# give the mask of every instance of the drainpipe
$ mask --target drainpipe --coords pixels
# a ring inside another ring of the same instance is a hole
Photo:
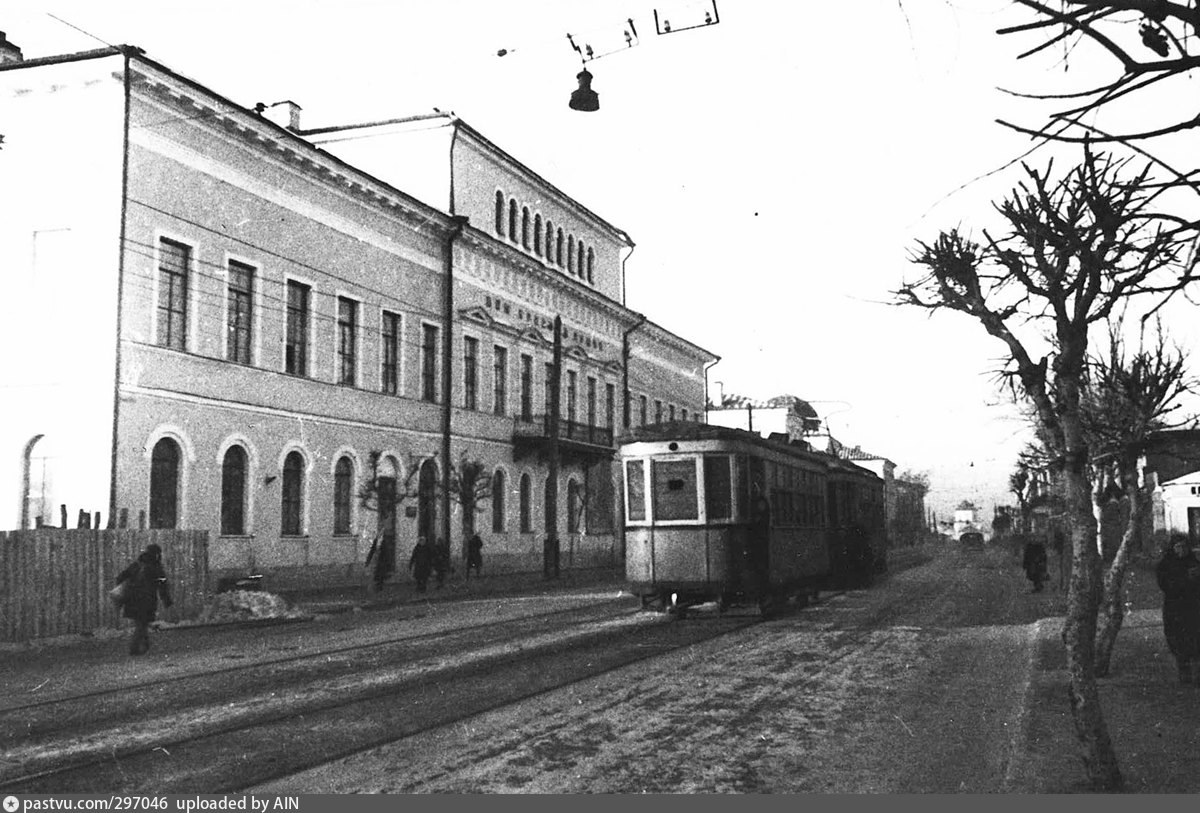
[[[630,347],[629,338],[632,333],[644,325],[649,320],[643,314],[637,323],[623,333],[622,356],[623,380],[624,397],[623,422],[624,429],[628,430],[631,425],[631,394],[629,386],[629,367]]]
[[[707,423],[708,413],[708,405],[711,401],[709,394],[708,376],[711,368],[721,360],[718,358],[710,362],[705,363],[702,368],[704,380],[704,405],[705,423]],[[723,401],[723,382],[714,382],[722,385],[721,400]],[[721,404],[717,403],[715,408],[720,408]]]
[[[626,307],[626,273],[625,266],[627,261],[632,254],[635,246],[631,239],[629,242],[629,251],[621,260],[621,304]]]
[[[108,526],[116,529],[119,440],[119,418],[122,357],[121,350],[124,283],[125,277],[125,250],[127,235],[127,211],[129,176],[130,145],[131,87],[130,72],[131,52],[128,48],[124,52],[122,166],[120,201],[120,214],[115,325],[115,343],[110,478],[108,516]]]
[[[442,346],[441,431],[441,449],[442,465],[441,470],[440,533],[442,544],[450,545],[450,512],[452,406],[451,402],[453,317],[453,261],[454,243],[470,220],[466,216],[452,215],[452,225],[444,243],[444,269],[443,316],[444,334]]]

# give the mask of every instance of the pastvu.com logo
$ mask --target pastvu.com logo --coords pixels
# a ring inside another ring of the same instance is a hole
[[[14,796],[5,796],[3,803],[3,810],[7,813],[15,813],[20,807],[20,801]]]

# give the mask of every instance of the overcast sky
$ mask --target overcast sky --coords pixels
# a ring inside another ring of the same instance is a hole
[[[900,470],[927,471],[934,485],[930,503],[944,518],[959,500],[1012,502],[1005,481],[1024,438],[1023,424],[992,383],[1002,347],[965,317],[893,307],[890,293],[916,270],[907,259],[915,238],[933,240],[939,229],[986,220],[989,202],[1013,186],[1013,173],[971,182],[1021,154],[1031,143],[993,122],[1001,114],[1036,123],[1036,112],[997,92],[1062,66],[1022,67],[1015,58],[1025,44],[993,32],[1021,15],[1003,0],[862,0],[857,3],[717,0],[719,24],[658,36],[654,13],[677,29],[701,20],[712,2],[536,0],[378,0],[22,2],[0,4],[0,29],[31,58],[121,43],[141,46],[149,56],[243,105],[291,99],[302,107],[305,128],[350,123],[440,109],[453,111],[504,149],[633,237],[637,246],[627,266],[627,305],[723,358],[709,375],[727,391],[762,399],[786,392],[810,400],[841,440],[892,459]],[[632,18],[638,44],[588,62],[602,109],[591,114],[566,106],[581,64],[566,35],[602,53],[621,41]]]

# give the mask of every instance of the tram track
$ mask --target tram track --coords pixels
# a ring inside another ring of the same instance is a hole
[[[0,791],[22,793],[122,791],[163,793],[231,791],[460,719],[759,621],[755,618],[721,619],[712,624],[669,624],[666,619],[629,609],[600,611],[580,609],[336,649],[221,670],[219,683],[230,684],[213,692],[214,672],[175,677],[159,686],[143,684],[46,703],[33,703],[7,709],[0,716],[0,732],[19,724],[27,731],[8,738],[0,768]],[[163,709],[147,717],[145,708]]]

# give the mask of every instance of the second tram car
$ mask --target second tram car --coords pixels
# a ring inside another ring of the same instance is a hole
[[[715,600],[724,608],[734,603],[757,603],[764,615],[793,596],[803,603],[823,588],[865,584],[881,563],[883,552],[883,481],[873,473],[850,462],[809,449],[806,444],[781,442],[741,430],[684,421],[637,428],[625,437],[620,450],[624,486],[626,575],[631,591],[642,598],[643,605],[683,611],[689,606]]]

